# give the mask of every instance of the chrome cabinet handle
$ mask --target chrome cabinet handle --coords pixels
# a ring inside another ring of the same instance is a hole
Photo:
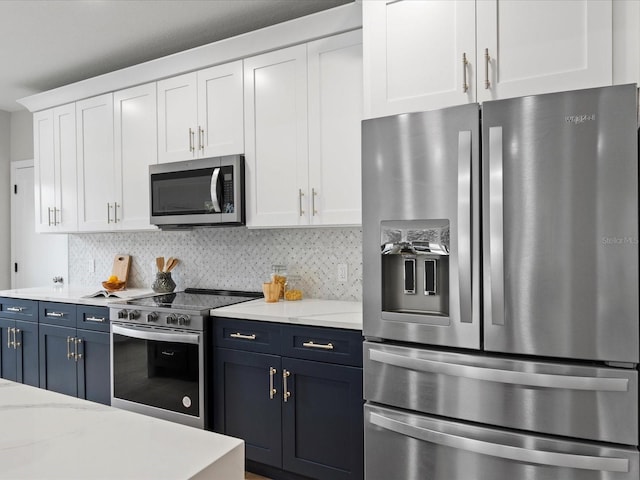
[[[64,317],[65,313],[63,312],[47,312],[46,315],[48,317],[60,318]]]
[[[117,210],[119,206],[117,202],[114,202],[114,219],[113,223],[118,223],[118,219]]]
[[[199,125],[198,127],[198,140],[199,150],[205,151],[204,150],[204,129],[202,129]]]
[[[283,401],[286,403],[290,397],[292,395],[291,394],[288,390],[287,380],[290,375],[290,372],[285,369],[283,372]]]
[[[301,218],[304,214],[305,213],[303,209],[303,198],[304,194],[300,188],[299,191],[299,214]]]
[[[561,375],[542,373],[533,373],[456,364],[424,359],[415,358],[377,350],[370,350],[369,355],[370,360],[389,365],[421,372],[446,375],[511,385],[572,390],[595,391],[608,391],[627,392],[629,387],[629,380],[625,378],[579,376],[573,375]]]
[[[318,214],[318,211],[316,210],[315,201],[315,197],[316,197],[318,193],[315,189],[316,188],[312,188],[312,216],[314,216]]]
[[[85,318],[85,321],[102,323],[106,322],[106,318],[104,317],[97,317],[91,316]]]
[[[194,142],[194,132],[191,127],[190,129],[189,127],[189,148],[190,152],[194,152],[195,151]]]
[[[304,342],[302,345],[307,348],[311,348],[327,350],[333,350],[335,346],[331,343],[325,344],[317,344],[312,341],[308,341],[310,342]]]
[[[13,346],[15,350],[21,346],[21,342],[19,341],[18,340],[18,334],[21,334],[21,330],[16,328],[13,328]]]
[[[54,207],[54,217],[55,225],[59,225],[60,224],[62,219],[61,216],[61,210],[59,209],[55,209]],[[58,213],[60,213],[60,219],[58,219]]]
[[[75,353],[71,352],[70,345],[72,342],[73,341],[73,337],[67,337],[67,359],[69,359],[73,358],[74,354]]]
[[[489,89],[491,85],[489,79],[489,65],[491,58],[489,54],[488,48],[485,48],[485,52],[484,56],[485,60],[485,89]]]
[[[107,223],[110,224],[111,222],[111,218],[110,214],[111,204],[109,203],[107,203]]]
[[[369,423],[396,433],[423,441],[479,454],[523,462],[569,468],[578,469],[614,472],[629,472],[629,460],[624,458],[589,456],[536,450],[469,438],[458,434],[454,435],[410,424],[372,412],[369,418]]]
[[[52,225],[51,218],[51,207],[48,207],[48,226],[51,226]]]
[[[8,327],[7,330],[7,348],[11,348],[13,344],[11,340],[11,336],[13,328],[14,327]]]
[[[25,309],[22,307],[8,307],[7,306],[6,311],[12,312],[16,312],[19,313],[23,311]]]
[[[251,340],[256,340],[256,335],[254,334],[247,335],[239,333],[233,333],[229,335],[229,337],[238,339]]]
[[[277,372],[276,368],[270,367],[269,370],[269,398],[272,400],[277,393],[277,391],[274,387],[274,376]]]
[[[462,59],[463,82],[462,89],[463,89],[463,93],[467,93],[469,86],[467,80],[467,67],[469,62],[468,61],[466,56],[466,52],[463,52]]]
[[[82,352],[78,352],[78,345],[82,346],[82,339],[80,338],[74,338],[74,348],[75,354],[74,354],[76,362],[83,357]]]

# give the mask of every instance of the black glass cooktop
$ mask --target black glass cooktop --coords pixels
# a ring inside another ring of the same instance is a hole
[[[186,289],[185,291],[140,298],[127,301],[127,305],[177,310],[201,311],[203,312],[208,310],[251,300],[262,297],[263,293],[257,292],[199,289]]]

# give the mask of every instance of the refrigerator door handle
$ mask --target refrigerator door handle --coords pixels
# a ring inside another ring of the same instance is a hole
[[[404,356],[377,350],[370,350],[369,358],[373,361],[417,371],[488,381],[499,383],[536,387],[574,390],[628,392],[629,380],[625,378],[597,377],[535,373],[462,365]]]
[[[485,254],[488,261],[489,269],[485,278],[485,319],[491,319],[492,325],[504,325],[504,270],[503,247],[503,134],[502,127],[490,127],[489,132],[489,165],[488,206],[489,240],[488,245],[485,244]]]
[[[589,456],[536,450],[489,442],[436,431],[389,418],[371,411],[369,419],[370,423],[379,427],[420,440],[461,450],[516,461],[560,467],[608,472],[629,472],[629,460],[624,458]]]
[[[472,243],[471,204],[472,197],[471,192],[471,160],[472,152],[471,131],[459,131],[458,136],[458,177],[457,224],[458,231],[457,240],[457,266],[455,256],[451,257],[452,265],[450,272],[453,280],[452,284],[458,286],[459,299],[452,298],[451,305],[459,305],[459,316],[460,322],[467,323],[473,323],[471,307],[472,302],[471,281],[471,247]]]

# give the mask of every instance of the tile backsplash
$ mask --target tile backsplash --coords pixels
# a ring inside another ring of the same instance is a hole
[[[268,281],[274,264],[287,265],[287,273],[299,275],[306,298],[361,301],[362,297],[362,228],[328,228],[253,230],[241,227],[197,229],[186,231],[78,234],[69,234],[69,284],[74,285],[94,285],[99,289],[100,283],[110,275],[114,257],[118,254],[128,254],[133,257],[128,281],[130,287],[149,288],[154,279],[156,256],[175,257],[181,261],[171,274],[180,290],[189,287],[261,291],[261,282]],[[348,282],[337,282],[338,264],[348,264]]]

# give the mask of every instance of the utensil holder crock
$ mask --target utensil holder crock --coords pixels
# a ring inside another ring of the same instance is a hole
[[[169,293],[175,291],[176,285],[171,276],[171,272],[157,272],[156,277],[154,281],[151,286],[154,292],[159,293]]]

